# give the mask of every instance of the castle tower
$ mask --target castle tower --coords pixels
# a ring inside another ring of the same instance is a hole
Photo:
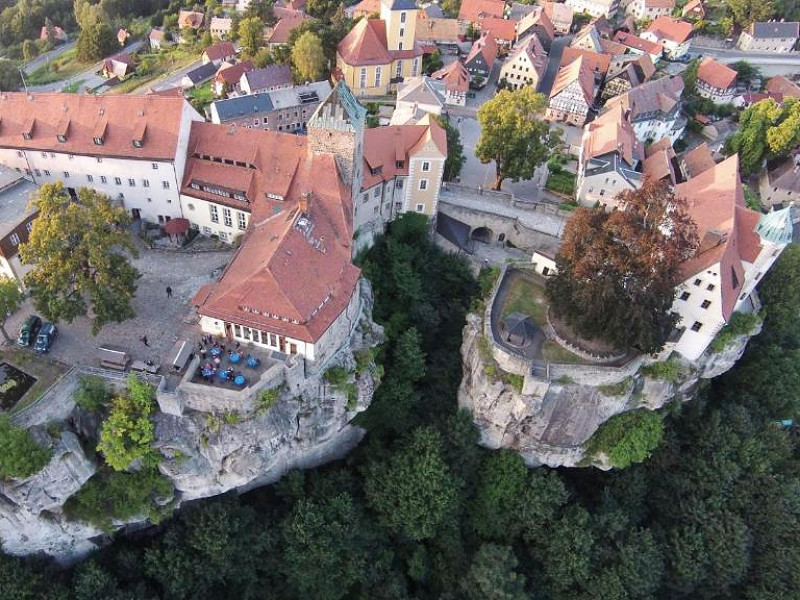
[[[387,45],[389,51],[410,50],[414,48],[417,17],[418,9],[414,0],[381,0],[380,18],[386,23]]]
[[[308,139],[311,150],[315,153],[326,154],[333,154],[344,181],[351,186],[351,197],[354,207],[362,186],[363,144],[366,113],[366,109],[360,105],[343,81],[339,81],[329,95],[318,107],[307,124]]]

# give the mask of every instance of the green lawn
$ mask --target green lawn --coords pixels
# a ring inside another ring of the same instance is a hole
[[[85,63],[78,60],[76,56],[76,51],[73,47],[45,65],[35,70],[26,76],[26,83],[31,86],[47,84],[67,79],[89,68],[93,63]]]
[[[542,352],[545,359],[546,360],[551,363],[572,364],[586,364],[587,362],[579,356],[567,350],[554,341],[547,339],[542,346]]]
[[[548,305],[543,286],[525,277],[517,277],[512,283],[505,299],[505,303],[501,311],[501,318],[506,318],[510,313],[518,312],[530,317],[540,326],[545,325]]]
[[[212,82],[207,82],[201,85],[191,88],[187,93],[188,98],[193,107],[202,113],[204,108],[216,99],[212,87]]]
[[[58,380],[67,370],[64,366],[46,357],[35,354],[32,350],[24,350],[17,348],[5,348],[0,353],[0,360],[4,361],[36,378],[36,382],[11,410],[12,413],[18,411],[34,402]]]
[[[545,185],[546,189],[571,197],[575,195],[576,175],[567,171],[562,170],[554,173],[552,170],[549,174]]]

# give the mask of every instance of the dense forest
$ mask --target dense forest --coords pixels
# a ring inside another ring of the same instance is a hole
[[[701,388],[692,402],[667,408],[664,440],[648,461],[619,471],[526,469],[516,454],[480,449],[470,416],[457,411],[456,392],[461,376],[459,348],[464,316],[481,292],[464,259],[441,252],[429,242],[425,220],[411,214],[399,220],[360,262],[376,293],[375,318],[385,326],[388,338],[379,355],[386,374],[372,406],[358,420],[369,431],[361,446],[346,459],[317,470],[291,473],[276,484],[247,494],[197,502],[154,530],[119,540],[69,571],[59,571],[42,561],[0,557],[0,598],[7,599],[360,599],[570,600],[713,599],[777,600],[797,597],[800,584],[800,469],[796,433],[776,421],[797,416],[800,377],[800,248],[789,248],[762,287],[766,325],[734,370]]]

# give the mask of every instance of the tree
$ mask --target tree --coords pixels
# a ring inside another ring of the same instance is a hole
[[[387,462],[374,462],[369,465],[365,482],[365,491],[368,503],[379,515],[381,522],[392,531],[401,532],[414,541],[433,537],[437,528],[455,509],[457,500],[459,483],[451,473],[442,456],[441,439],[437,431],[431,427],[422,427],[415,430],[408,441]]]
[[[481,137],[474,152],[483,164],[495,161],[496,177],[493,189],[499,190],[504,179],[510,178],[515,182],[533,177],[536,167],[546,162],[552,152],[560,143],[560,136],[555,132],[551,132],[549,124],[539,118],[545,108],[546,100],[544,95],[536,93],[532,87],[526,86],[516,91],[504,90],[482,105],[478,111],[478,118],[481,128]]]
[[[518,561],[511,547],[492,544],[483,544],[476,553],[461,586],[466,600],[525,600],[529,597],[525,592],[525,577],[515,571]]]
[[[677,316],[671,312],[675,286],[678,282],[682,263],[694,255],[698,246],[696,226],[686,212],[684,200],[675,196],[666,186],[657,182],[647,181],[640,190],[621,193],[618,197],[621,209],[610,213],[597,209],[578,208],[567,223],[562,245],[556,259],[557,273],[548,279],[547,290],[552,310],[581,336],[603,340],[618,349],[637,348],[643,352],[651,353],[659,350],[677,321]]]
[[[19,69],[11,60],[0,59],[0,91],[15,91],[19,89],[22,84],[22,81]]]
[[[618,468],[624,468],[632,464],[644,461],[659,444],[662,438],[664,429],[661,417],[658,413],[645,409],[621,413],[603,423],[586,445],[588,455],[601,452],[607,455],[612,465]]]
[[[237,30],[239,42],[246,51],[249,56],[255,55],[261,46],[263,39],[264,23],[259,17],[248,17],[241,20]]]
[[[0,332],[8,344],[14,343],[7,333],[5,328],[5,324],[8,317],[17,311],[24,301],[24,295],[21,290],[17,281],[5,276],[0,276]]]
[[[759,288],[759,294],[767,308],[765,320],[767,325],[765,335],[774,336],[781,338],[788,337],[796,346],[800,344],[800,313],[797,308],[800,304],[800,247],[792,244],[786,247],[775,265],[771,269]]]
[[[78,39],[76,47],[77,55],[78,59],[85,62],[97,61],[113,53],[118,47],[118,41],[114,32],[106,22],[98,21],[81,30]]]
[[[326,61],[320,38],[312,32],[309,31],[302,34],[293,46],[291,54],[291,58],[296,74],[297,82],[317,81],[321,79],[324,74]]]
[[[731,13],[736,24],[741,27],[747,27],[753,22],[766,21],[772,18],[775,13],[775,7],[772,0],[728,0],[727,5]]]
[[[324,21],[329,19],[335,12],[341,3],[337,0],[308,0],[305,9],[307,13],[313,17]]]
[[[754,66],[746,60],[742,60],[729,65],[737,74],[737,80],[740,82],[750,86],[761,80],[762,76],[761,71],[758,67]]]
[[[800,100],[789,98],[779,105],[772,99],[762,100],[747,108],[740,116],[738,129],[726,142],[725,151],[728,156],[738,152],[740,161],[740,169],[743,175],[749,175],[757,172],[762,168],[764,160],[786,156],[800,144]]]
[[[51,453],[49,450],[38,445],[28,431],[12,424],[7,415],[0,415],[0,476],[14,478],[26,478],[38,472],[49,462]]]
[[[451,123],[448,118],[442,116],[438,116],[434,118],[438,124],[442,126],[446,134],[448,156],[445,162],[443,177],[445,181],[452,181],[458,178],[466,160],[458,129]]]
[[[209,47],[209,46],[213,45],[214,41],[211,32],[207,29],[203,34],[201,40],[201,44],[204,49]]]
[[[93,190],[84,188],[79,190],[74,202],[60,182],[42,186],[33,200],[39,213],[27,243],[21,245],[20,254],[25,263],[35,265],[25,278],[36,308],[49,320],[71,322],[77,317],[87,315],[90,304],[93,315],[91,332],[96,335],[104,325],[110,322],[121,322],[136,316],[132,305],[139,273],[129,262],[129,255],[138,256],[128,228],[130,219],[123,208],[114,206],[109,198]]]
[[[104,456],[106,463],[116,471],[125,471],[135,460],[144,459],[146,463],[153,453],[150,444],[155,438],[154,426],[150,419],[154,401],[152,387],[131,374],[128,380],[128,391],[113,400],[109,416],[103,423],[100,435],[100,441],[97,448]]]
[[[423,61],[422,70],[424,74],[429,75],[442,68],[444,64],[440,50],[436,49],[433,53],[423,55]]]
[[[23,42],[22,49],[23,58],[27,63],[37,56],[37,48],[33,40],[28,39]]]

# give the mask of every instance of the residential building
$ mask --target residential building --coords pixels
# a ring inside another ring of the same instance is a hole
[[[619,0],[565,0],[565,3],[573,9],[575,13],[586,13],[596,17],[600,17],[613,18],[616,14],[619,8]]]
[[[209,112],[212,123],[235,126],[247,129],[258,129],[279,132],[294,132],[306,129],[308,121],[322,101],[331,93],[331,87],[328,81],[318,82],[241,96],[213,102],[209,107]]]
[[[223,40],[228,39],[231,35],[233,24],[233,19],[228,17],[218,17],[214,16],[211,20],[209,28],[211,35]]]
[[[426,114],[440,115],[446,113],[445,84],[441,81],[425,76],[408,78],[398,85],[395,110],[392,115],[390,125],[416,124]]]
[[[691,41],[692,34],[694,29],[691,23],[683,21],[667,16],[660,16],[651,23],[647,30],[642,33],[640,37],[651,42],[658,43],[663,47],[665,57],[672,60],[680,58],[688,52]]]
[[[153,27],[148,35],[148,41],[151,50],[158,50],[166,46],[171,44],[170,37],[163,29]]]
[[[499,80],[511,89],[518,89],[525,86],[531,86],[536,89],[545,73],[547,66],[547,54],[536,35],[530,35],[518,43],[505,61],[500,71]]]
[[[214,44],[206,48],[203,53],[201,58],[203,64],[212,63],[218,67],[224,62],[234,62],[236,58],[236,53],[233,43],[228,41],[223,41]]]
[[[610,64],[611,58],[609,55],[577,48],[568,47],[563,50],[561,62],[560,66],[562,67],[574,61],[579,57],[583,57],[584,66],[592,72],[596,84],[601,85],[607,74]]]
[[[679,171],[674,150],[671,145],[664,145],[651,152],[646,152],[646,157],[642,164],[642,171],[645,179],[651,181],[662,182],[673,187],[678,182],[679,176]]]
[[[518,41],[532,34],[537,36],[542,47],[548,53],[555,36],[555,30],[553,25],[543,7],[538,6],[516,23],[516,33]]]
[[[574,14],[574,10],[570,5],[560,2],[545,1],[542,4],[545,13],[552,24],[555,35],[567,35],[571,30]]]
[[[599,102],[604,105],[610,99],[624,94],[651,79],[657,70],[648,55],[644,55],[627,55],[626,60],[617,60],[611,62],[605,78]]]
[[[757,312],[761,307],[754,289],[792,238],[792,222],[789,208],[763,215],[746,207],[738,166],[738,156],[734,155],[675,188],[675,194],[686,201],[688,214],[696,224],[700,243],[697,254],[682,265],[681,272],[682,283],[677,288],[672,310],[680,316],[678,326],[668,340],[667,347],[691,361],[697,360],[736,311]]]
[[[91,96],[53,93],[30,94],[6,92],[0,98],[0,164],[26,174],[38,185],[60,181],[73,195],[79,187],[91,187],[118,201],[133,217],[161,223],[181,215],[179,192],[186,161],[186,146],[192,123],[203,119],[182,97],[150,95]]]
[[[662,56],[664,48],[660,43],[653,42],[623,31],[618,31],[614,36],[613,41],[623,45],[631,52],[637,54],[648,54],[652,61],[656,65]]]
[[[610,22],[604,17],[597,17],[587,24],[574,36],[570,46],[576,48],[590,50],[596,52],[604,52],[603,41],[609,41],[613,35],[614,29]]]
[[[596,95],[596,86],[593,73],[583,56],[580,56],[565,66],[560,67],[553,84],[544,118],[555,121],[560,121],[581,127],[585,124]]]
[[[667,137],[673,143],[679,139],[686,125],[686,120],[681,113],[681,97],[684,87],[683,79],[680,75],[653,80],[642,84],[621,95],[611,99],[605,107],[608,108],[617,105],[621,106],[632,126],[638,140],[644,144]]]
[[[662,16],[669,16],[674,8],[674,0],[633,0],[627,4],[626,10],[626,14],[630,15],[639,20],[647,19],[652,20]]]
[[[706,18],[706,11],[702,0],[691,0],[681,9],[681,16],[693,20],[702,20]]]
[[[463,0],[460,5],[459,10],[458,19],[466,23],[470,23],[478,27],[483,20],[488,17],[501,18],[505,18],[506,8],[506,4],[504,0]]]
[[[180,10],[178,17],[178,29],[186,29],[188,28],[197,30],[203,26],[204,20],[204,13],[198,11],[186,10]]]
[[[202,84],[214,78],[218,70],[216,65],[212,63],[207,63],[196,68],[186,73],[181,79],[180,84],[183,89],[191,89],[191,88]]]
[[[679,165],[684,179],[688,180],[715,166],[716,162],[706,142],[704,142],[693,149],[686,152],[679,160]]]
[[[292,87],[293,83],[292,71],[290,65],[269,65],[265,67],[253,69],[243,73],[239,83],[239,87],[242,94],[254,94]]]
[[[736,45],[741,51],[754,52],[759,51],[775,53],[785,53],[793,50],[800,35],[800,22],[769,21],[771,22],[755,22],[742,31]]]
[[[19,245],[28,241],[33,222],[38,214],[38,210],[29,202],[32,193],[36,191],[37,187],[22,174],[4,167],[0,167],[0,276],[6,277],[17,280],[20,286],[24,289],[23,277],[33,267],[22,263],[19,256]]]
[[[578,176],[576,183],[576,197],[581,204],[592,206],[598,204],[604,208],[613,208],[618,206],[616,198],[619,193],[639,189],[643,181],[642,163],[645,157],[642,145],[638,140],[620,105],[616,105],[587,125],[584,130],[579,158]]]
[[[251,61],[247,60],[236,64],[222,63],[216,74],[214,81],[213,88],[215,95],[219,97],[235,96],[241,94],[240,81],[245,73],[255,68]]]
[[[287,45],[290,39],[291,33],[298,27],[308,18],[302,11],[290,11],[290,13],[280,18],[272,29],[268,33],[266,40],[266,44],[268,48],[273,49]]]
[[[456,60],[432,74],[432,78],[440,80],[445,84],[445,103],[449,105],[461,106],[465,106],[470,82],[470,76],[468,71],[460,61]]]
[[[444,51],[451,50],[456,51],[459,43],[466,39],[467,24],[457,19],[441,18],[432,18],[426,15],[425,11],[420,11],[417,17],[416,34],[416,40],[420,43],[434,44],[443,47]]]
[[[471,49],[464,62],[464,65],[470,75],[471,80],[474,86],[479,88],[484,86],[488,81],[498,54],[498,48],[494,40],[491,36],[484,34],[473,44]]]
[[[107,78],[114,78],[123,79],[132,73],[135,69],[134,61],[130,55],[122,53],[111,57],[104,60],[101,70],[102,75]]]
[[[779,209],[790,205],[800,198],[800,159],[796,156],[783,159],[776,165],[762,171],[759,181],[759,190],[762,203],[767,207]]]
[[[64,42],[68,40],[68,36],[62,28],[58,26],[49,27],[49,29],[46,25],[41,27],[40,34],[40,40],[50,40],[56,42]]]
[[[481,32],[486,34],[494,39],[500,50],[506,50],[512,46],[516,39],[516,23],[510,20],[493,17],[488,17],[483,19],[480,26]]]
[[[124,46],[130,37],[130,33],[124,28],[119,28],[117,34],[117,39],[120,46]]]
[[[381,0],[381,19],[361,19],[337,46],[337,68],[342,78],[357,96],[368,96],[385,95],[400,81],[405,77],[418,76],[421,72],[423,49],[415,42],[415,33],[417,21],[417,7],[413,0]]]
[[[766,90],[771,94],[780,94],[784,98],[795,98],[800,99],[800,87],[784,76],[774,76],[769,79],[766,86]]]
[[[702,97],[710,99],[717,104],[724,104],[732,102],[734,95],[737,72],[711,57],[706,57],[699,63],[697,74],[696,87],[698,94]]]

